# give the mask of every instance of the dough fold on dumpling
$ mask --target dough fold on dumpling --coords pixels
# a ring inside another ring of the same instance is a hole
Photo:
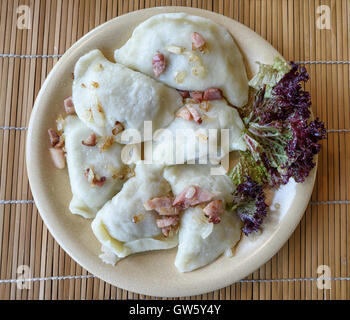
[[[174,247],[178,245],[178,239],[177,235],[167,238],[163,236],[161,230],[157,227],[156,222],[157,215],[155,211],[147,211],[144,207],[145,202],[155,197],[167,196],[171,192],[171,188],[168,182],[163,178],[162,173],[163,167],[155,165],[146,165],[142,163],[138,163],[135,168],[135,176],[127,181],[124,185],[122,189],[112,200],[108,201],[98,213],[92,224],[92,229],[95,235],[104,247],[106,247],[118,257],[122,258],[134,253],[152,250],[166,249]]]
[[[239,241],[241,234],[241,224],[240,220],[235,213],[224,211],[221,216],[221,221],[217,224],[209,223],[203,212],[203,205],[200,205],[186,209],[181,219],[179,233],[179,245],[175,261],[175,265],[180,272],[188,272],[206,265],[213,261],[228,249],[232,248]],[[182,165],[166,168],[164,171],[164,177],[171,184],[173,192],[175,196],[182,192],[186,187],[194,185],[212,193],[216,196],[212,199],[223,201],[223,206],[225,209],[225,204],[233,200],[233,195],[234,187],[228,176],[224,175],[210,175],[210,167],[203,165]]]
[[[121,153],[124,146],[115,142],[107,149],[101,152],[100,147],[103,138],[96,136],[96,146],[86,146],[81,143],[94,132],[75,116],[68,116],[64,121],[64,136],[68,170],[73,197],[70,203],[69,208],[72,213],[81,215],[86,218],[94,218],[97,211],[121,189],[123,184],[127,180],[127,176],[132,172],[134,165],[130,166],[124,164],[121,158]],[[90,175],[94,174],[106,179],[102,186],[98,186],[92,183],[91,179],[89,180],[85,173],[88,168]]]
[[[88,127],[101,136],[111,136],[121,143],[129,143],[129,141],[121,141],[121,135],[124,129],[136,129],[139,133],[143,142],[144,121],[152,121],[152,126],[153,130],[167,126],[174,118],[176,110],[182,105],[182,98],[176,90],[154,80],[146,75],[132,70],[118,63],[113,63],[107,60],[100,51],[96,49],[86,54],[79,59],[75,66],[72,93],[73,100],[76,112],[78,116]]]
[[[185,211],[181,220],[181,226],[179,232],[179,245],[175,261],[175,265],[180,272],[188,272],[209,264],[217,258],[227,250],[232,248],[240,240],[241,234],[241,222],[235,213],[225,211],[221,216],[221,222],[217,224],[208,223],[206,218],[203,213],[202,209],[199,207],[190,208]],[[210,233],[207,230],[208,228],[212,228]]]
[[[243,58],[232,37],[225,28],[208,19],[183,13],[157,14],[142,23],[135,28],[130,39],[119,49],[114,52],[116,61],[136,70],[144,73],[172,87],[183,90],[203,90],[213,87],[220,88],[230,103],[236,106],[242,106],[246,104],[248,99],[248,81]],[[165,55],[166,69],[159,77],[155,76],[152,63],[153,57],[159,53]],[[192,50],[192,36],[194,32],[198,33],[204,38],[206,45],[203,52],[196,50]]]
[[[200,161],[199,163],[216,163],[232,150],[246,150],[246,145],[242,137],[243,135],[244,125],[236,109],[228,105],[224,99],[207,102],[209,103],[204,104],[208,107],[207,111],[202,108],[200,104],[191,104],[191,107],[195,109],[201,117],[202,122],[200,124],[192,120],[188,120],[178,117],[167,127],[158,134],[155,132],[154,138],[155,140],[152,147],[153,161],[156,163],[163,163],[167,165],[186,163],[194,163]],[[226,133],[221,130],[226,128]]]

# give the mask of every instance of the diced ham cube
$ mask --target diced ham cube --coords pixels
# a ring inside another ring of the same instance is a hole
[[[164,216],[175,216],[180,214],[181,210],[180,208],[171,206],[169,207],[162,207],[155,209],[159,215]]]
[[[65,140],[63,136],[61,135],[59,138],[59,142],[53,147],[57,148],[63,148],[65,145]]]
[[[157,208],[163,207],[167,207],[171,206],[172,202],[170,198],[168,197],[155,197],[157,198],[153,198],[145,202],[144,205],[145,209],[149,211],[151,210],[155,210]]]
[[[168,227],[175,226],[177,225],[179,221],[179,217],[177,216],[173,216],[175,217],[162,217],[161,219],[157,219],[156,222],[158,228],[164,228]]]
[[[221,217],[220,217],[224,210],[222,200],[213,200],[215,201],[211,201],[203,210],[204,214],[209,218],[208,221],[214,223],[212,224],[217,224],[221,221]]]
[[[172,228],[170,227],[164,227],[166,228],[162,228],[161,230],[164,236],[167,237],[168,237]]]
[[[173,199],[169,197],[158,197],[151,199],[144,203],[144,206],[146,210],[154,210],[160,215],[167,215],[169,216],[178,215],[180,212],[179,208],[175,207],[172,206]]]
[[[203,91],[191,91],[190,93],[190,97],[197,102],[201,102],[203,99]]]
[[[91,168],[87,168],[84,172],[84,176],[86,177],[89,182],[90,183],[95,186],[102,187],[104,184],[106,180],[106,177],[99,177],[95,174]]]
[[[212,200],[214,196],[215,195],[197,186],[190,186],[186,188],[174,199],[173,206],[177,206],[181,208],[181,209],[185,209],[192,206],[195,206],[201,203],[208,202]]]
[[[54,147],[59,143],[60,139],[60,138],[56,131],[51,128],[49,130],[48,128],[48,133],[50,141],[52,147]]]
[[[125,129],[123,124],[121,122],[117,121],[116,120],[114,128],[112,129],[112,133],[113,135],[117,135],[123,131],[125,130],[123,129]]]
[[[192,35],[192,47],[194,50],[197,49],[202,50],[206,45],[205,38],[204,40],[203,36],[196,32],[193,32]]]
[[[94,179],[92,183],[94,185],[99,186],[97,187],[102,187],[104,184],[106,180],[106,177],[102,176],[104,177],[100,177],[99,179]]]
[[[64,106],[66,113],[71,115],[74,114],[75,114],[75,109],[74,104],[72,98],[73,97],[69,97],[64,100]]]
[[[82,141],[82,144],[86,146],[95,146],[97,142],[96,139],[96,135],[93,133],[89,135],[86,139]]]
[[[186,90],[177,90],[182,97],[183,98],[185,99],[190,97],[190,92]]]
[[[154,56],[152,60],[152,65],[155,76],[158,77],[165,71],[166,67],[166,63],[164,55],[159,53]]]
[[[221,90],[217,88],[209,88],[205,90],[203,96],[203,100],[219,100],[223,98],[223,95]]]

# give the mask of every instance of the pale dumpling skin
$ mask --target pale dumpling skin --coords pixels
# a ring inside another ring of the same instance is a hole
[[[170,184],[173,192],[175,196],[181,193],[188,186],[194,185],[213,193],[216,194],[215,199],[220,199],[227,203],[233,202],[233,193],[235,190],[235,186],[227,175],[211,175],[211,165],[197,165],[177,165],[164,168],[164,177]]]
[[[178,242],[177,236],[165,238],[156,224],[156,211],[146,211],[143,204],[152,198],[167,195],[171,192],[170,184],[163,178],[162,173],[163,167],[155,165],[146,165],[138,162],[135,169],[135,176],[127,181],[120,192],[110,201],[106,203],[98,213],[92,224],[92,229],[95,235],[102,245],[106,247],[117,256],[121,258],[133,253],[152,250],[168,249],[177,246]],[[139,221],[135,223],[135,217]]]
[[[99,144],[102,137],[97,137],[97,146],[85,146],[81,142],[94,132],[75,116],[68,116],[64,121],[64,132],[67,163],[70,181],[73,197],[69,207],[70,211],[74,214],[78,214],[86,218],[94,218],[98,210],[119,191],[126,180],[119,178],[112,178],[117,172],[127,172],[133,169],[122,162],[121,155],[123,145],[115,143],[103,152],[100,152]],[[102,177],[106,177],[105,183],[100,187],[90,183],[83,172],[88,168],[92,168],[95,173]]]
[[[179,232],[179,245],[175,261],[175,265],[180,272],[188,272],[209,264],[225,252],[226,249],[231,249],[240,240],[241,234],[241,222],[235,213],[225,211],[221,216],[221,222],[212,226],[212,232],[207,236],[203,234],[207,233],[204,229],[208,228],[206,220],[200,207],[186,209],[181,221],[181,226]]]
[[[143,138],[144,121],[152,121],[152,126],[153,130],[167,126],[174,118],[175,112],[182,104],[182,98],[176,90],[154,80],[146,75],[132,70],[118,63],[113,63],[107,60],[100,51],[96,49],[86,54],[79,59],[75,66],[72,92],[72,96],[76,112],[78,116],[88,127],[101,136],[114,136],[119,143],[129,143],[129,141],[121,141],[121,133],[112,130],[116,127],[116,122],[120,122],[125,129],[136,129],[141,135],[141,142]]]
[[[241,234],[241,224],[240,220],[234,212],[224,212],[221,216],[221,222],[217,224],[209,223],[202,210],[203,206],[199,205],[185,210],[181,219],[179,231],[179,245],[175,261],[175,265],[180,272],[186,272],[194,270],[210,263],[222,254],[226,249],[230,249],[239,241]],[[204,165],[179,165],[170,167],[164,169],[164,178],[171,184],[173,192],[176,196],[188,186],[194,185],[215,194],[214,200],[223,200],[223,206],[233,200],[234,187],[228,176],[224,175],[210,175],[210,166]]]
[[[117,62],[144,73],[172,87],[183,90],[204,90],[211,87],[220,88],[225,96],[232,105],[239,106],[246,105],[248,98],[248,81],[243,58],[231,35],[222,27],[208,19],[183,13],[157,14],[135,28],[131,37],[124,46],[115,51],[115,58]],[[159,77],[155,76],[152,65],[152,58],[159,53],[163,54],[166,62],[166,69]],[[197,50],[192,51],[192,32],[197,32],[205,39],[207,46],[207,53],[202,53]],[[177,54],[168,51],[169,46],[176,46],[182,48],[184,52]]]
[[[202,120],[201,124],[178,117],[165,128],[168,131],[163,131],[158,136],[155,132],[153,147],[153,161],[170,165],[185,163],[195,163],[201,160],[201,163],[216,163],[223,157],[231,151],[237,150],[246,151],[246,145],[242,137],[243,135],[244,125],[236,109],[228,105],[224,99],[209,102],[209,111],[202,110],[199,104],[191,104],[192,107],[196,109]],[[228,129],[229,139],[226,146],[221,151],[221,129]],[[215,133],[211,133],[209,129],[217,129],[217,139],[211,137],[215,137]],[[180,136],[176,137],[176,132],[183,134],[183,138]]]

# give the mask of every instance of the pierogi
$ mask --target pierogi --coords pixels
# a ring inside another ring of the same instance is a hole
[[[49,129],[51,146],[50,150],[57,168],[64,168],[65,152],[71,188],[73,196],[69,206],[71,213],[94,219],[91,224],[92,230],[101,245],[102,253],[100,257],[104,262],[114,264],[119,260],[135,253],[178,247],[174,266],[181,272],[188,272],[209,264],[226,251],[230,251],[240,241],[242,224],[235,212],[226,211],[226,205],[234,202],[235,185],[227,174],[212,174],[213,165],[224,161],[231,151],[245,151],[247,147],[244,138],[245,126],[236,107],[243,107],[248,101],[248,81],[243,58],[233,39],[226,29],[208,19],[181,13],[155,15],[135,28],[129,40],[114,53],[116,62],[108,61],[99,49],[88,52],[78,60],[75,66],[72,96],[65,100],[65,109],[68,116],[60,121],[61,128],[56,131]]]
[[[187,208],[182,217],[179,232],[179,244],[175,262],[175,266],[182,272],[188,272],[210,263],[228,249],[232,248],[239,241],[241,234],[241,222],[237,215],[233,212],[223,211],[220,223],[216,224],[209,222],[203,211],[203,206],[199,205],[198,206]],[[210,166],[204,165],[178,165],[165,168],[164,173],[164,177],[170,183],[173,192],[175,196],[179,194],[187,187],[191,185],[197,186],[207,191],[211,192],[216,196],[212,199],[218,199],[223,201],[223,206],[233,200],[234,187],[231,181],[227,175],[210,175]]]
[[[163,167],[155,165],[146,165],[142,163],[138,163],[135,168],[135,176],[127,181],[120,192],[103,206],[92,223],[92,229],[95,235],[104,247],[106,247],[117,256],[121,258],[125,257],[133,253],[152,250],[168,249],[177,246],[178,242],[177,234],[171,237],[164,237],[160,228],[156,225],[157,212],[145,210],[144,203],[153,198],[167,195],[172,192],[170,185],[162,176]]]
[[[107,60],[103,55],[100,50],[93,50],[80,58],[75,66],[74,75],[74,80],[72,90],[72,96],[76,112],[78,116],[88,127],[101,136],[108,136],[115,137],[118,142],[123,143],[128,143],[129,141],[124,141],[121,136],[125,129],[132,129],[137,130],[143,142],[144,121],[152,121],[152,126],[153,130],[165,127],[174,119],[176,110],[182,106],[182,98],[176,90],[154,80],[146,75],[132,70],[118,63],[113,63]]]
[[[185,211],[181,220],[181,226],[179,230],[179,242],[178,249],[175,261],[175,265],[180,272],[188,272],[209,264],[217,258],[227,250],[231,251],[240,239],[241,235],[241,221],[235,213],[226,211],[221,214],[221,222],[217,224],[209,223],[201,208],[197,206],[193,208],[189,208]]]
[[[133,165],[130,166],[122,162],[121,156],[123,145],[114,142],[109,148],[101,153],[100,146],[101,137],[97,137],[96,146],[87,146],[81,143],[94,132],[75,116],[68,116],[64,121],[64,132],[66,156],[71,188],[73,197],[70,203],[69,208],[72,213],[81,215],[86,218],[94,218],[97,211],[121,189],[128,176],[133,170]],[[93,174],[106,178],[102,186],[98,186],[90,181],[86,175],[88,169],[90,175]]]
[[[130,38],[125,45],[115,51],[115,60],[120,63],[150,76],[172,87],[183,90],[204,90],[211,87],[220,88],[227,99],[232,105],[239,106],[246,105],[248,98],[248,81],[242,55],[232,37],[226,29],[208,19],[183,13],[173,13],[169,14],[158,14],[145,21],[135,28]],[[164,72],[158,76],[154,72],[152,62],[153,57],[158,54],[162,54],[165,59],[166,68]],[[201,50],[193,50],[192,43],[192,37],[194,33],[198,34],[205,40],[205,48]]]
[[[154,133],[154,141],[152,149],[153,161],[157,163],[162,163],[169,165],[187,163],[216,163],[232,150],[246,150],[246,145],[242,137],[244,128],[244,125],[236,109],[228,105],[224,99],[207,102],[204,104],[207,109],[203,108],[202,104],[191,103],[191,107],[196,109],[201,118],[201,124],[194,121],[189,121],[180,117],[176,117],[165,130]]]

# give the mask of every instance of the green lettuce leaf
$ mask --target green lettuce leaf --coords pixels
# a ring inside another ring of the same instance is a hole
[[[274,65],[269,65],[258,62],[257,63],[259,66],[259,70],[257,74],[249,81],[249,85],[258,91],[263,88],[264,85],[266,85],[265,93],[265,97],[271,97],[272,88],[277,84],[290,69],[289,64],[277,55],[274,59]]]
[[[229,176],[234,184],[237,186],[246,181],[248,176],[250,177],[260,185],[264,185],[268,180],[268,173],[266,168],[261,161],[256,161],[252,155],[252,153],[248,151],[240,151],[238,163],[234,167],[230,172]]]

